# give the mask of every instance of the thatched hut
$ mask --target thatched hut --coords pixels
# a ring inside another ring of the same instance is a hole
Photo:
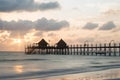
[[[48,44],[43,38],[42,40],[38,42],[38,46],[41,48],[45,48],[49,45]]]
[[[60,39],[58,43],[56,43],[56,47],[59,48],[67,48],[68,47],[66,43],[62,38],[61,41]]]

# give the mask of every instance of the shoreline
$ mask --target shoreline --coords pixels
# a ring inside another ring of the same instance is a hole
[[[30,79],[33,80],[120,80],[120,68],[116,68],[118,69],[111,69],[99,71],[91,72],[81,73],[75,74],[71,74],[59,76],[55,76],[46,78],[34,79]]]

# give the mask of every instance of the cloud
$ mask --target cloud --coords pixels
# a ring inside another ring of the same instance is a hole
[[[0,31],[0,43],[6,40],[6,38],[7,40],[10,34],[9,32],[5,31]]]
[[[98,24],[89,22],[82,28],[85,29],[92,30],[96,28],[97,26],[98,28]]]
[[[119,32],[120,31],[120,27],[116,27],[116,28],[111,31],[113,32]]]
[[[42,10],[55,9],[60,7],[59,3],[57,2],[50,2],[48,3],[43,3],[39,5],[39,9]]]
[[[34,2],[34,0],[11,0],[13,1],[9,0],[0,0],[0,12],[5,12],[18,11],[30,11],[43,10],[41,11],[45,10],[49,10],[59,8],[60,6],[58,2],[54,2],[40,3],[39,4]]]
[[[116,26],[113,21],[110,21],[102,25],[99,29],[100,30],[110,30],[116,27]]]
[[[15,21],[11,21],[9,22],[0,20],[0,30],[16,31],[20,31],[21,32],[25,31],[26,32],[32,29],[34,29],[42,31],[51,31],[58,30],[65,27],[69,27],[69,23],[66,21],[65,20],[61,21],[53,20],[55,19],[47,20],[46,18],[43,18],[39,19],[33,22],[28,20],[23,20]]]
[[[54,30],[58,30],[62,28],[70,26],[69,25],[69,23],[68,22],[64,20],[62,21],[57,21],[52,19],[50,20],[45,19],[47,18],[43,18],[38,20],[34,23],[36,23],[35,27],[37,27],[34,29],[38,30],[49,31]]]
[[[118,9],[114,10],[116,9],[110,9],[106,11],[103,13],[106,15],[112,16],[110,15],[120,15],[120,10]]]
[[[9,22],[0,20],[0,29],[3,30],[16,31],[24,31],[32,29],[33,25],[33,22],[32,21],[24,20],[20,20],[16,22],[17,21],[11,21]]]
[[[43,32],[41,31],[36,32],[34,35],[37,36],[42,36],[43,38]]]
[[[51,37],[56,36],[58,36],[54,33],[50,33],[46,36],[50,37],[53,36]]]

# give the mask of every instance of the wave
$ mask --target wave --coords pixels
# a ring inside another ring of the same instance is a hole
[[[22,74],[8,75],[0,76],[0,79],[4,79],[3,80],[7,79],[11,80],[9,79],[18,79],[22,80],[27,79],[42,78],[50,77],[55,76],[65,75],[70,74],[84,73],[87,72],[99,71],[104,70],[118,68],[120,68],[120,64],[115,64],[117,65],[108,65],[94,66],[84,67],[80,67],[65,69],[55,69],[46,71],[42,71],[30,72],[22,73]]]
[[[0,61],[1,62],[6,62],[19,61],[44,61],[48,59],[3,59],[1,60]]]
[[[104,79],[107,80],[120,80],[120,78],[116,78],[114,79]]]
[[[107,62],[110,63],[120,63],[120,61],[109,61],[111,62]]]
[[[101,64],[103,63],[97,62],[89,62],[92,64]]]

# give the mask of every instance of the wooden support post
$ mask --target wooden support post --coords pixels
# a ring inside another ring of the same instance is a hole
[[[84,44],[83,49],[83,55],[87,54],[86,53],[86,49],[85,51],[86,47],[85,49],[86,44]]]
[[[87,55],[89,55],[89,44],[85,45],[87,46]]]
[[[93,54],[93,44],[91,44],[91,52],[90,50],[92,56]]]
[[[82,55],[82,45],[80,45],[80,55]]]
[[[46,48],[46,54],[48,54],[48,48]]]
[[[69,45],[67,49],[67,54],[70,55],[69,52]]]
[[[62,48],[58,49],[60,53],[61,56],[62,54],[62,50],[60,49]]]
[[[51,54],[51,49],[49,47],[49,53],[51,56],[52,52]]]
[[[52,48],[51,51],[52,56],[54,53]]]
[[[98,47],[96,43],[96,47],[94,48],[96,48],[95,52],[96,56],[98,52],[97,47]]]
[[[46,50],[46,54],[49,54],[49,51],[47,47]]]
[[[60,49],[62,48],[58,49],[60,53],[58,54],[62,55],[62,49]]]
[[[70,50],[71,48],[71,56],[72,54],[72,48],[73,50],[72,46],[72,44]]]
[[[111,56],[111,43],[109,43],[109,56]]]
[[[57,47],[56,50],[56,54],[59,55],[59,52]]]
[[[44,50],[42,48],[42,53],[45,54],[46,54]]]
[[[39,49],[39,55],[40,53],[40,47]]]
[[[60,49],[60,55],[62,55],[62,49],[60,47],[59,51]]]
[[[42,49],[40,49],[40,54],[44,54],[42,52]]]
[[[53,52],[52,54],[52,50],[53,49],[49,48],[49,54],[51,54],[52,56]]]
[[[119,44],[119,57],[120,55],[120,42]]]
[[[50,48],[50,51],[53,56],[53,49]]]
[[[116,56],[116,43],[114,43],[114,56]]]
[[[51,56],[53,54],[52,51],[52,49],[50,49]]]
[[[49,49],[45,48],[45,54],[49,55],[48,54],[48,50]]]
[[[99,45],[99,52],[101,56],[102,54],[101,42]]]
[[[63,49],[64,50],[62,47],[61,51],[62,49],[62,55],[64,55]]]
[[[58,54],[61,55],[61,49],[58,48]]]
[[[77,55],[79,55],[78,52],[78,44],[76,45],[77,47]]]
[[[40,49],[40,54],[42,54],[42,49]]]
[[[66,48],[63,49],[64,55],[66,55]]]
[[[76,55],[75,49],[75,45],[73,45],[74,53],[73,51],[74,55]]]
[[[105,57],[107,55],[106,48],[106,44],[105,42],[104,47]]]

